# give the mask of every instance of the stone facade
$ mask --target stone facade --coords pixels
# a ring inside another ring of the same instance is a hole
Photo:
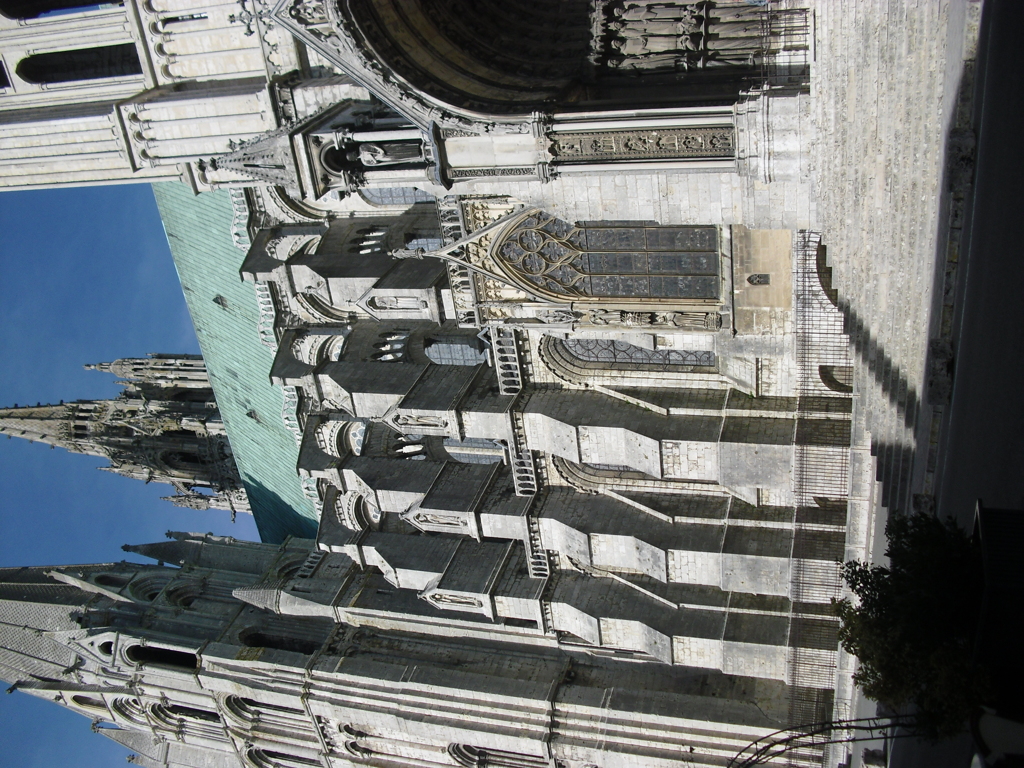
[[[13,635],[1,671],[14,683],[120,727],[109,732],[151,766],[545,766],[579,768],[723,764],[750,741],[789,726],[850,717],[855,708],[849,659],[841,656],[830,600],[842,595],[841,562],[864,553],[871,534],[852,405],[853,362],[825,260],[808,162],[811,11],[794,2],[529,2],[486,5],[456,0],[292,0],[231,6],[162,0],[65,17],[122,27],[142,70],[96,84],[107,98],[73,106],[110,123],[118,161],[101,172],[83,147],[59,157],[85,163],[79,176],[41,174],[12,186],[183,176],[198,190],[232,185],[240,275],[253,285],[252,332],[275,353],[268,379],[285,390],[285,422],[300,442],[296,478],[320,515],[318,537],[271,546],[187,535],[133,550],[179,567],[107,566],[0,574],[0,588],[48,639],[36,653],[45,675],[17,656],[31,633]],[[63,113],[17,64],[16,98],[52,111],[25,113],[14,134],[43,135]],[[787,764],[838,766],[848,757],[839,746],[817,746],[786,755]],[[38,18],[13,27],[33,32],[52,22]],[[0,28],[0,47],[18,35]]]
[[[88,367],[117,375],[124,390],[114,399],[0,409],[0,434],[58,446],[72,452],[105,458],[111,463],[105,470],[127,477],[172,485],[176,493],[168,499],[181,507],[251,512],[202,358],[198,356],[157,354],[141,359],[124,359]]]

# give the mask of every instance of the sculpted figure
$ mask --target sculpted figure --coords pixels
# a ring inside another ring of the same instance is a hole
[[[385,166],[419,161],[423,159],[422,149],[419,142],[382,142],[360,144],[357,150],[349,153],[350,159],[357,160],[363,165],[369,167]]]
[[[402,309],[417,310],[426,308],[426,302],[416,297],[404,296],[379,296],[372,296],[368,303],[369,305],[376,309],[383,310],[398,310]]]
[[[416,416],[403,414],[395,417],[395,424],[399,426],[422,426],[440,428],[444,428],[447,424],[445,420],[438,417],[417,415]]]
[[[692,21],[700,15],[697,7],[684,5],[671,6],[662,4],[649,4],[643,3],[616,10],[615,15],[625,21],[671,20],[686,21]]]
[[[700,32],[700,24],[692,20],[662,20],[637,23],[614,22],[611,27],[615,34],[623,38],[642,38],[652,36],[673,36],[688,35]]]
[[[686,59],[673,54],[659,54],[636,57],[626,57],[613,59],[608,61],[608,66],[613,68],[645,70],[664,69],[688,69],[688,63]]]

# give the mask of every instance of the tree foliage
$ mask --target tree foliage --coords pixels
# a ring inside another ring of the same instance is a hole
[[[888,567],[851,561],[844,566],[844,578],[858,600],[834,601],[841,622],[840,637],[843,647],[861,661],[854,680],[870,698],[895,711],[915,710],[921,734],[932,739],[958,733],[984,697],[987,675],[972,659],[972,644],[980,614],[983,587],[980,552],[975,543],[950,520],[943,522],[931,515],[917,514],[909,516],[892,515],[886,527]]]

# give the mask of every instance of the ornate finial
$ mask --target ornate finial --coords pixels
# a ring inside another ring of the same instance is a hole
[[[258,29],[258,22],[268,23],[269,19],[269,12],[265,9],[258,9],[254,12],[249,10],[246,3],[250,0],[238,0],[241,10],[236,14],[229,15],[228,19],[229,23],[240,23],[245,26],[244,36],[251,36],[257,33]]]

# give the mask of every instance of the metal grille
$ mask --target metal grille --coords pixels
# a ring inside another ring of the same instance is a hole
[[[843,329],[843,318],[822,280],[820,245],[820,234],[802,230],[795,235],[793,269],[795,308],[797,386],[800,402],[811,405],[825,397],[836,398],[836,393],[823,382],[820,372],[822,366],[847,367],[852,365],[848,339]],[[824,498],[826,504],[845,505],[849,493],[850,447],[834,444],[843,441],[833,440],[831,445],[799,445],[795,447],[794,490],[797,506],[818,508]],[[842,595],[841,564],[834,561],[796,558],[792,561],[791,596],[794,601],[823,604]],[[835,689],[839,650],[791,648],[789,654],[789,684],[805,691]],[[830,719],[835,714],[817,711],[822,708],[794,690],[789,713],[790,722],[795,724]],[[837,436],[849,435],[849,415],[840,409],[829,413],[828,419],[836,421],[834,432]],[[838,752],[827,746],[807,749],[822,749],[820,760],[825,765],[833,763]],[[807,761],[808,754],[789,753],[779,758],[792,765]],[[797,523],[796,531],[811,531],[821,526]]]

